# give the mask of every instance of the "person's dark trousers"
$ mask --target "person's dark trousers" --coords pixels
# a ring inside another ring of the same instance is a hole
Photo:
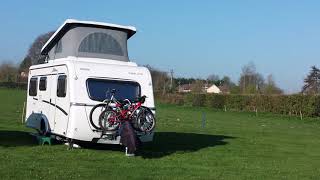
[[[121,136],[120,143],[128,148],[128,149],[127,153],[130,154],[134,154],[134,153],[137,149],[140,144],[140,141],[135,132],[130,122],[128,121],[126,121],[121,124],[120,135]]]

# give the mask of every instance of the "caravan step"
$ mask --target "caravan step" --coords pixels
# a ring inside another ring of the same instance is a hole
[[[36,137],[38,141],[39,145],[51,145],[51,137],[45,136],[39,135],[41,134],[34,133],[30,133],[31,135]]]

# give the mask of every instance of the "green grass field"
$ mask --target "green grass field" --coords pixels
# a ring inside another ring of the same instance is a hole
[[[157,104],[157,132],[153,143],[144,145],[137,156],[132,158],[125,157],[121,148],[113,146],[96,147],[68,150],[66,146],[60,144],[49,146],[38,146],[33,137],[29,135],[30,130],[21,125],[21,117],[22,105],[25,100],[25,92],[16,90],[8,90],[0,89],[0,179],[137,179],[320,179],[320,119],[308,119],[300,120],[300,118],[267,114],[261,114],[257,117],[252,113],[221,112],[203,108],[180,107],[161,104]],[[206,115],[206,124],[203,129],[201,120],[203,111]]]

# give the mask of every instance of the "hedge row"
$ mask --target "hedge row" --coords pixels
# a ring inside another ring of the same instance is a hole
[[[294,95],[228,95],[223,95],[201,94],[193,94],[190,93],[186,94],[176,94],[156,95],[157,100],[161,102],[180,105],[191,106],[199,106],[231,111],[248,111],[265,112],[269,112],[281,114],[296,115],[300,115],[313,117],[316,116],[320,116],[320,96]]]
[[[19,83],[20,82],[0,82],[0,88],[13,88],[26,90],[27,88],[27,83],[23,82]]]

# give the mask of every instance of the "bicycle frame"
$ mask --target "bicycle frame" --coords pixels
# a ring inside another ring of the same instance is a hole
[[[136,101],[131,102],[129,99],[126,99],[119,101],[115,98],[115,90],[111,90],[111,98],[109,99],[105,99],[101,105],[104,106],[104,110],[101,114],[99,118],[100,127],[104,129],[108,129],[107,127],[103,127],[105,125],[101,125],[107,123],[109,128],[110,127],[115,127],[120,125],[121,126],[123,122],[127,121],[131,121],[135,126],[136,124],[141,121],[137,121],[137,118],[140,116],[141,112],[144,113],[144,108],[141,108],[143,103],[145,102],[146,95],[141,97]]]
[[[114,107],[113,108],[114,112],[116,112],[116,117],[112,117],[109,119],[107,120],[111,123],[117,123],[118,121],[122,122],[127,120],[131,120],[134,114],[142,105],[142,103],[141,102],[133,103],[131,103],[128,99],[129,105],[128,109],[124,109],[120,107],[122,106],[126,106],[120,103],[121,102],[116,102]]]

